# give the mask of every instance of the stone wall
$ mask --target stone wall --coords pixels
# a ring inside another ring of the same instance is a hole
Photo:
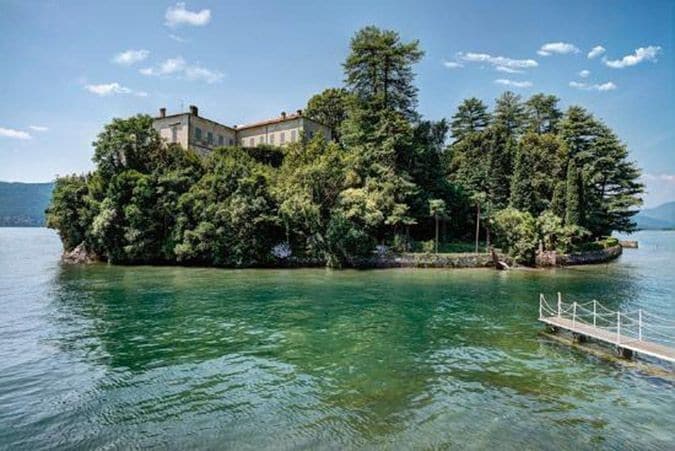
[[[617,245],[606,249],[582,252],[578,252],[567,254],[561,254],[554,251],[542,251],[537,253],[535,260],[535,264],[542,267],[576,265],[580,265],[600,263],[606,262],[615,259],[621,255],[623,249],[621,245]]]
[[[352,262],[352,266],[360,268],[489,268],[494,268],[494,263],[490,254],[484,253],[441,253],[437,254],[429,253],[406,253],[398,255],[393,255],[371,258]],[[512,258],[502,254],[498,254],[498,260],[506,263],[510,266],[514,264]]]

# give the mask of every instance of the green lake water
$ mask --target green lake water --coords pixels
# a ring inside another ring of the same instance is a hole
[[[568,299],[586,301],[595,298],[613,308],[641,308],[675,320],[675,232],[647,232],[636,234],[641,249],[627,250],[617,262],[594,267],[496,272],[492,270],[230,270],[169,267],[64,266],[59,263],[61,248],[57,236],[47,229],[0,229],[0,448],[5,449],[317,449],[446,449],[675,449],[675,386],[673,381],[633,366],[608,362],[544,338],[537,320],[539,293],[563,292]]]

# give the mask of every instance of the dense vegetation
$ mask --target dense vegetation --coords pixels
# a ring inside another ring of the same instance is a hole
[[[31,226],[44,226],[45,222],[45,210],[49,204],[52,195],[53,183],[20,183],[0,182],[0,226],[4,227],[9,226],[18,226],[22,227]]]
[[[493,112],[478,98],[465,99],[449,122],[425,120],[416,112],[417,98],[413,67],[424,56],[417,41],[403,43],[397,33],[366,26],[351,39],[351,51],[344,64],[345,86],[324,91],[310,100],[306,112],[334,129],[337,141],[327,143],[319,137],[277,149],[267,147],[254,149],[222,148],[203,159],[179,147],[162,143],[147,115],[109,123],[94,143],[96,172],[59,178],[48,214],[49,225],[59,231],[66,250],[82,243],[109,261],[130,263],[153,262],[229,266],[267,265],[294,259],[340,267],[385,250],[406,251],[424,239],[426,251],[438,250],[438,241],[477,240],[494,241],[523,262],[531,262],[540,243],[547,249],[566,250],[615,231],[629,231],[634,208],[640,203],[639,169],[627,159],[627,149],[607,126],[580,106],[561,111],[556,97],[539,93],[526,100],[508,91],[498,98]]]

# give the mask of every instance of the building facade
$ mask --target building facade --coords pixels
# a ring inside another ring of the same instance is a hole
[[[330,128],[304,116],[300,110],[293,114],[283,113],[277,118],[250,124],[230,127],[208,119],[201,117],[196,106],[190,106],[187,113],[167,115],[165,108],[161,108],[159,116],[153,119],[153,126],[168,143],[176,143],[187,149],[193,150],[200,154],[205,155],[217,147],[229,146],[254,147],[261,145],[285,146],[303,139],[310,139],[319,134],[327,140],[333,139]]]

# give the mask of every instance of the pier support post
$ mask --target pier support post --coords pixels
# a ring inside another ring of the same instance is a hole
[[[632,355],[634,354],[632,350],[617,346],[616,351],[618,356],[625,359],[630,359],[634,356]]]

